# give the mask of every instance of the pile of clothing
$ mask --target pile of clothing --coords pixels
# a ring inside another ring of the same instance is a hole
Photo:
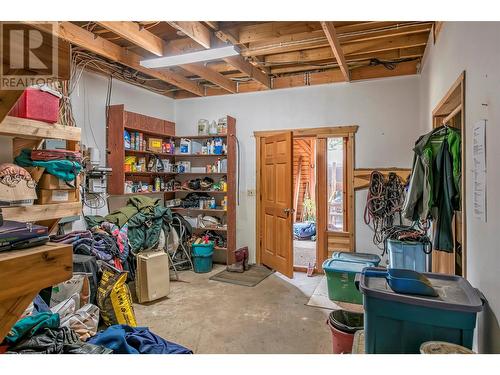
[[[421,221],[432,220],[435,226],[433,244],[434,249],[452,253],[454,246],[452,222],[455,211],[460,209],[461,158],[461,140],[460,131],[446,126],[435,129],[419,138],[415,144],[412,173],[403,209],[403,216],[412,221],[420,220]]]
[[[160,240],[160,235],[163,229],[168,233],[172,219],[171,210],[160,205],[160,199],[155,199],[145,196],[132,196],[128,201],[127,205],[114,212],[111,213],[104,217],[100,216],[86,216],[87,225],[92,231],[97,227],[116,234],[118,239],[119,236],[125,237],[125,233],[130,246],[130,250],[134,255],[140,251],[155,248],[158,244]]]
[[[82,158],[81,153],[72,151],[62,150],[39,150],[23,149],[19,155],[14,160],[17,165],[25,168],[28,167],[43,167],[47,173],[51,174],[65,181],[74,181],[80,172],[82,167]]]
[[[191,350],[175,343],[168,341],[153,333],[146,327],[133,327],[126,325],[113,325],[97,333],[97,324],[99,320],[99,310],[96,306],[88,304],[76,311],[68,309],[70,299],[50,309],[38,295],[22,318],[16,322],[0,345],[0,353],[15,354],[151,354],[193,354]],[[88,315],[80,313],[83,309]]]
[[[129,269],[129,245],[127,237],[128,228],[126,225],[121,228],[109,222],[102,222],[100,225],[92,227],[91,230],[81,231],[74,231],[70,233],[62,235],[55,235],[50,237],[52,242],[64,243],[73,245],[73,253],[78,254],[94,256],[97,260],[101,260],[114,267],[120,270],[125,270]]]

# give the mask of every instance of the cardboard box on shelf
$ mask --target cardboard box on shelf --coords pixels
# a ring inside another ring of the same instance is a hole
[[[0,206],[23,205],[32,204],[37,197],[36,189],[29,187],[27,181],[22,180],[18,183],[12,187],[6,185],[0,182]]]
[[[74,190],[80,183],[80,176],[77,176],[76,185],[74,180],[67,182],[51,174],[44,173],[39,180],[37,185],[39,189],[52,190]]]
[[[30,174],[34,181],[38,183],[43,174],[45,170],[45,168],[43,167],[26,167],[23,169],[26,169]]]
[[[168,295],[170,291],[170,282],[168,256],[164,251],[147,251],[146,252],[142,252],[137,255],[137,265],[136,288],[137,297],[140,303],[153,301]]]
[[[39,189],[38,193],[38,197],[37,204],[53,204],[62,203],[77,202],[79,199],[79,191],[76,189],[71,190],[55,189]]]
[[[161,138],[149,138],[148,141],[148,150],[156,152],[162,152],[162,148],[163,142]]]

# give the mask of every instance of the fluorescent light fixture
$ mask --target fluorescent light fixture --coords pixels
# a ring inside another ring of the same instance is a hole
[[[232,56],[239,55],[240,52],[237,46],[230,46],[204,50],[195,52],[177,55],[156,58],[140,61],[140,65],[147,68],[160,68],[185,64],[187,64],[205,61],[216,60]]]

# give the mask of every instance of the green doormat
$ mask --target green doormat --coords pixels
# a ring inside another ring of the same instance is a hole
[[[255,286],[274,272],[275,271],[271,270],[264,266],[256,265],[252,265],[249,270],[242,273],[223,271],[218,273],[210,278],[210,280],[225,282],[238,285],[244,286],[251,287]]]

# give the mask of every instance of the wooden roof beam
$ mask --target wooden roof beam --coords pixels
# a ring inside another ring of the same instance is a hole
[[[343,46],[343,52],[347,59],[352,55],[366,54],[405,48],[423,46],[427,45],[428,33],[421,33],[412,35],[405,35],[393,38],[387,38],[348,43]],[[288,63],[292,62],[297,64],[304,63],[309,63],[314,61],[331,60],[335,58],[331,47],[324,47],[313,49],[265,56],[265,63]]]
[[[342,48],[337,38],[335,28],[332,22],[328,22],[322,21],[321,24],[324,32],[327,38],[334,55],[341,71],[345,79],[345,81],[350,82],[350,77],[349,68],[346,61]]]
[[[259,69],[247,61],[241,56],[237,55],[238,56],[232,56],[224,59],[224,61],[231,65],[238,70],[244,73],[254,80],[265,86],[267,88],[271,88],[270,78],[264,73]]]
[[[159,37],[147,30],[141,27],[138,23],[130,21],[119,21],[115,22],[105,21],[97,21],[97,24],[125,39],[137,46],[158,56],[164,56],[164,41]]]
[[[240,55],[238,55],[229,57],[222,59],[234,67],[247,75],[254,80],[262,84],[267,88],[271,88],[270,80],[268,76],[259,69],[246,60]],[[203,38],[211,39],[213,35],[211,31],[205,26],[199,22],[168,22],[173,26],[187,35],[207,49],[210,48],[210,43],[207,48],[207,43],[203,44],[199,42],[203,39],[199,36],[203,34]]]
[[[192,81],[168,69],[158,71],[141,66],[140,62],[143,58],[139,55],[92,33],[70,22],[59,22],[58,27],[52,27],[49,24],[45,25],[38,23],[34,23],[33,26],[47,32],[51,32],[58,37],[80,47],[111,60],[129,67],[142,73],[170,84],[190,92],[198,96],[205,96],[202,88]]]
[[[175,21],[171,22],[168,22],[171,26],[182,32],[198,43],[202,46],[207,49],[211,48],[211,30],[205,26],[201,22],[193,21]]]

